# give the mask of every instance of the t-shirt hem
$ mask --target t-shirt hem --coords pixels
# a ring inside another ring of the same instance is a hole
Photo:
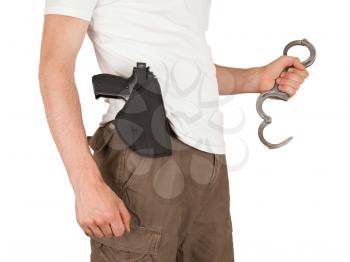
[[[61,6],[46,6],[44,10],[44,15],[49,14],[56,14],[70,16],[74,17],[79,18],[88,22],[90,22],[91,21],[92,13],[88,11],[80,9],[80,10],[69,7]]]
[[[187,135],[184,134],[174,127],[172,127],[179,140],[188,145],[202,151],[213,154],[224,154],[226,153],[226,149],[225,144],[221,145],[203,144],[205,143],[198,144],[198,141],[196,144],[196,139]],[[99,126],[103,126],[107,123],[111,121],[115,118],[115,115],[111,114],[105,114],[103,118],[104,119],[99,122]]]
[[[213,154],[225,154],[225,144],[221,145],[216,145],[201,143],[195,142],[198,140],[197,139],[184,134],[183,133],[178,131],[179,130],[173,127],[174,131],[176,134],[179,140],[189,145],[190,146],[202,151]]]

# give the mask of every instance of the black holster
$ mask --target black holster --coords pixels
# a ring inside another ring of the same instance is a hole
[[[133,68],[133,73],[129,78],[125,78],[110,74],[99,74],[92,77],[93,86],[96,100],[100,97],[113,98],[119,98],[126,101],[123,107],[117,114],[113,122],[120,137],[131,149],[141,155],[149,157],[157,157],[172,155],[170,134],[173,134],[168,120],[166,117],[164,105],[160,86],[158,81],[154,74],[146,67],[146,63],[137,62],[137,66]]]

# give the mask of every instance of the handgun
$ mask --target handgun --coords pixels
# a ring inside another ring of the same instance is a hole
[[[132,92],[136,85],[143,85],[147,79],[155,77],[153,73],[149,69],[149,67],[146,67],[146,63],[141,62],[137,62],[137,65],[133,69],[132,75],[128,78],[106,73],[95,75],[92,78],[92,80],[95,97],[97,99],[101,97],[110,98],[120,98],[126,101],[129,99]]]
[[[171,132],[169,121],[166,116],[160,85],[157,79],[146,63],[141,62],[137,62],[130,77],[126,78],[111,74],[99,74],[92,77],[93,88],[96,100],[101,97],[122,99],[126,101],[122,109],[117,113],[113,123],[118,133],[124,142],[133,150],[143,156],[154,157],[168,156],[172,154],[170,134]]]

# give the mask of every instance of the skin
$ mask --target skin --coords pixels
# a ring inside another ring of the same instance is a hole
[[[79,96],[76,86],[74,76],[76,58],[86,34],[89,23],[84,20],[67,16],[50,14],[45,16],[42,38],[38,78],[47,120],[51,133],[69,177],[75,196],[76,220],[87,236],[102,237],[121,236],[130,231],[130,215],[122,200],[115,194],[103,180],[100,172],[93,158],[87,142],[85,129],[83,124]],[[280,89],[293,96],[308,75],[307,71],[297,58],[289,57],[280,57],[266,66],[246,69],[233,68],[216,65],[216,69],[220,95],[230,95],[242,93],[262,92],[271,89],[276,79],[281,83]],[[284,75],[279,75],[286,65],[293,65],[294,69]]]
[[[79,225],[87,235],[96,237],[109,236],[120,236],[129,231],[130,215],[123,202],[105,183],[93,158],[87,143],[85,130],[83,125],[79,98],[74,78],[75,64],[76,58],[87,30],[88,22],[72,17],[57,15],[47,15],[44,22],[39,69],[39,83],[49,127],[66,169],[75,194],[76,217]]]
[[[259,93],[267,91],[271,89],[276,81],[279,85],[280,90],[287,93],[291,97],[293,97],[309,75],[303,64],[300,62],[299,58],[290,56],[282,56],[264,66],[244,69],[227,67],[218,65],[215,64],[216,72],[219,88],[219,95],[229,95],[247,93]],[[286,66],[294,66],[286,72],[282,72]]]

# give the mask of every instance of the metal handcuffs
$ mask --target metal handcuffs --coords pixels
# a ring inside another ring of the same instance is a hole
[[[270,90],[260,94],[257,100],[256,104],[256,108],[258,113],[263,120],[259,127],[258,131],[258,135],[261,142],[270,149],[274,149],[279,148],[289,143],[294,137],[290,137],[281,142],[277,144],[270,143],[264,138],[263,134],[264,128],[272,122],[272,118],[263,111],[262,107],[265,100],[269,98],[271,99],[287,101],[289,98],[288,94],[279,90],[279,85],[275,82],[274,87]],[[314,46],[306,39],[301,39],[303,40],[298,40],[290,42],[283,50],[283,55],[287,55],[290,48],[297,45],[306,46],[309,50],[310,54],[309,58],[301,63],[307,68],[313,64],[316,58],[316,51]],[[283,68],[285,69],[281,72],[286,72],[291,66]]]

